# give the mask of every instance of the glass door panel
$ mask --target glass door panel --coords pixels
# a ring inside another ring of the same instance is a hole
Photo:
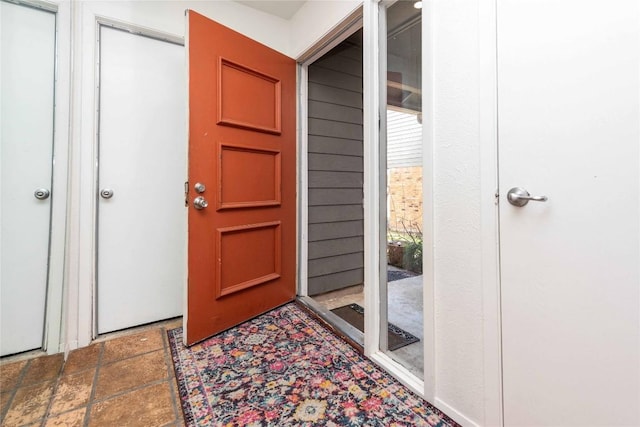
[[[385,235],[386,257],[383,261],[381,282],[382,320],[380,341],[381,349],[419,378],[423,379],[423,350],[422,210],[423,205],[422,182],[422,112],[421,51],[421,12],[414,1],[399,1],[381,9],[382,38],[381,59],[382,76],[386,76],[386,84],[382,84],[381,139],[382,152],[381,173],[387,179],[381,194],[386,196],[386,231]]]

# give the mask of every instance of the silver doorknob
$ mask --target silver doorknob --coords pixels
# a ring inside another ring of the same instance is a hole
[[[518,187],[514,187],[508,191],[507,196],[509,203],[515,206],[520,207],[527,205],[529,201],[545,202],[548,200],[547,196],[531,196],[529,192],[522,188]]]
[[[107,188],[100,190],[100,196],[105,199],[109,199],[113,197],[114,193],[114,191],[110,189],[105,189]]]
[[[43,200],[47,199],[50,195],[50,191],[47,189],[43,188],[39,188],[34,191],[34,195],[36,199]]]
[[[208,203],[204,197],[200,196],[199,196],[194,199],[193,204],[196,209],[199,210],[205,209],[208,205]]]

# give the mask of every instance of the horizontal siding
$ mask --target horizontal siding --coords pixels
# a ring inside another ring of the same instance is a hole
[[[328,240],[310,243],[308,248],[309,258],[316,259],[345,254],[355,253],[362,250],[363,246],[363,236],[357,236],[359,237],[344,238],[332,240]]]
[[[364,216],[362,203],[355,205],[337,205],[315,206],[309,210],[308,219],[309,224],[331,223],[345,221],[354,221],[363,220]]]
[[[394,168],[416,166],[421,166],[422,150],[422,125],[418,123],[416,115],[391,110],[387,110],[387,168]]]
[[[362,109],[363,108],[362,93],[333,87],[310,82],[308,86],[308,96],[310,100],[319,101],[333,104]]]
[[[310,189],[333,188],[353,188],[362,190],[363,186],[363,173],[357,172],[318,171],[309,171],[308,177],[309,185],[308,183]]]
[[[362,157],[340,155],[328,154],[309,153],[308,160],[308,169],[311,171],[325,171],[348,172],[363,172],[363,161]]]
[[[351,43],[359,34],[342,43],[315,63],[309,66],[308,105],[308,266],[308,287],[310,296],[362,283],[363,271],[363,209],[362,204],[363,158],[362,65],[362,50],[361,45]]]
[[[324,223],[312,224],[308,224],[309,236],[309,240],[310,242],[336,239],[349,237],[364,236],[363,227],[363,220],[358,220],[356,221],[348,221]]]
[[[340,105],[330,104],[322,102],[310,100],[308,106],[308,114],[309,118],[315,118],[340,122],[344,122],[353,124],[362,125],[363,121],[363,114],[362,109]]]
[[[355,201],[362,200],[362,189],[339,189],[333,188],[327,189],[324,188],[320,189],[309,189],[309,205],[310,207],[331,205],[329,206],[340,205],[353,205]]]
[[[314,259],[309,261],[308,268],[309,277],[316,277],[334,273],[337,271],[346,271],[361,268],[364,266],[363,257],[363,252],[355,252],[357,253],[341,254],[336,256]]]
[[[345,73],[345,72],[336,71],[320,66],[315,65],[309,68],[308,73],[309,82],[317,83],[322,85],[345,89],[352,91],[356,88],[362,87],[362,77]]]
[[[337,55],[325,56],[310,66],[310,68],[316,65],[323,68],[336,71],[354,76],[362,77],[363,73],[363,68],[362,59],[348,58],[350,57],[344,55]]]
[[[308,280],[309,295],[315,295],[340,289],[364,283],[364,274],[363,269],[355,269],[353,270],[339,272],[328,275],[310,278]]]
[[[363,151],[363,144],[362,140],[353,140],[313,135],[309,135],[308,142],[308,153],[329,154],[333,154],[362,157]]]
[[[363,140],[363,128],[362,124],[354,124],[345,122],[341,122],[333,120],[328,120],[313,118],[308,118],[308,131],[310,135],[318,135],[328,137],[332,137],[344,139],[348,139]]]

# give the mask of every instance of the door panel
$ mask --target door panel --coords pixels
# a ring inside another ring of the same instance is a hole
[[[49,248],[51,196],[42,200],[34,197],[34,191],[41,188],[51,191],[54,99],[55,14],[5,2],[0,2],[1,80],[1,150],[0,155],[1,169],[1,221],[0,334],[0,356],[40,348],[43,343]]]
[[[112,198],[98,197],[98,333],[108,332],[181,315],[184,283],[186,279],[186,217],[184,183],[186,179],[185,94],[184,47],[166,42],[102,26],[100,32],[100,113],[99,188],[113,190]]]
[[[189,276],[186,327],[186,343],[192,344],[287,302],[295,298],[296,186],[295,86],[296,70],[293,60],[239,34],[196,13],[188,11],[189,97]],[[194,200],[198,197],[204,198],[208,204],[204,209],[195,209]],[[195,191],[196,183],[204,184],[204,190]]]
[[[504,395],[504,425],[640,425],[640,373],[639,204],[640,200],[639,175],[639,51],[638,1],[611,1],[604,7],[600,1],[546,1],[498,0],[498,84],[500,167],[500,239],[501,247]],[[534,195],[548,195],[548,202],[530,202],[522,208],[507,203],[506,192],[513,187],[523,187]]]

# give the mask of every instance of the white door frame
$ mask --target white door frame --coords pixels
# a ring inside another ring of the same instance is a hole
[[[424,381],[419,381],[403,367],[379,350],[380,316],[374,308],[380,305],[379,281],[382,241],[379,175],[380,167],[378,152],[380,148],[378,121],[380,117],[380,93],[382,89],[378,51],[380,40],[379,16],[381,4],[378,0],[365,0],[363,4],[364,52],[364,188],[365,234],[365,313],[369,313],[365,320],[365,354],[415,391],[459,421],[471,425],[475,423],[441,399],[438,392],[436,330],[437,267],[435,263],[434,220],[436,214],[434,203],[434,156],[435,152],[434,127],[431,120],[425,120],[423,126],[423,221],[425,240],[424,270]],[[497,186],[497,152],[496,1],[478,2],[478,35],[480,55],[478,74],[481,101],[479,122],[481,178],[480,186],[482,229],[482,269],[484,366],[483,367],[485,425],[502,425],[501,346],[498,220],[496,200]],[[300,232],[299,249],[299,288],[302,295],[306,295],[307,257],[307,145],[306,126],[307,114],[306,69],[304,61],[300,61],[300,126],[299,191],[300,196],[299,227]],[[433,117],[437,109],[435,91],[435,38],[438,9],[435,1],[423,1],[422,18],[422,81],[432,89],[423,91],[423,109],[425,117]],[[311,51],[320,50],[321,46],[316,45]]]
[[[298,210],[297,221],[298,237],[297,241],[298,249],[298,281],[297,292],[298,296],[303,298],[305,302],[317,309],[320,307],[308,296],[308,182],[308,70],[309,66],[360,29],[362,25],[362,9],[358,10],[347,17],[326,36],[304,53],[296,60],[298,64],[298,147]]]
[[[381,15],[393,1],[368,0],[364,4],[364,139],[370,143],[364,145],[364,234],[365,256],[365,311],[365,354],[414,392],[433,402],[434,366],[433,350],[434,346],[433,319],[433,272],[432,251],[423,251],[423,324],[424,342],[423,359],[425,380],[419,379],[406,368],[380,349],[380,334],[387,316],[381,316],[379,308],[387,295],[381,295],[380,279],[383,267],[382,260],[386,258],[386,191],[381,182],[381,151],[386,149],[386,142],[381,140],[386,114],[386,104],[380,100],[386,93],[386,64],[381,61],[381,52],[386,56],[386,28],[382,27]],[[431,208],[431,180],[423,179],[423,227],[425,236],[431,236],[433,217],[429,215]],[[426,154],[431,152],[431,129],[427,128],[428,121],[423,121],[423,177],[431,176],[431,157]],[[430,95],[423,95],[423,109],[431,104],[431,91],[425,91]],[[425,11],[423,7],[423,50],[430,44],[430,40],[424,40]],[[424,66],[425,58],[423,56],[423,74],[430,69]],[[423,75],[423,82],[429,81]]]
[[[375,0],[365,0],[362,9],[345,19],[329,34],[299,58],[299,146],[298,177],[299,211],[298,228],[299,232],[298,247],[298,294],[311,306],[317,306],[308,296],[307,278],[308,246],[308,138],[307,134],[308,110],[308,66],[356,31],[363,27],[363,79],[364,181],[364,274],[365,320],[364,353],[413,391],[431,401],[435,394],[435,382],[433,286],[433,251],[424,260],[424,331],[425,351],[424,355],[425,381],[418,379],[407,369],[380,350],[381,315],[376,308],[380,306],[380,277],[382,253],[385,249],[386,232],[383,228],[381,214],[385,213],[379,202],[381,196],[380,175],[380,140],[379,123],[381,107],[380,99],[386,80],[380,80],[380,62],[379,51],[380,41],[379,8],[387,6]],[[431,235],[433,229],[432,202],[432,180],[423,180],[425,235]],[[424,150],[423,168],[427,177],[432,169],[431,131],[424,122],[423,126]],[[423,10],[423,58],[430,59],[431,27],[427,25],[431,16]],[[423,111],[431,112],[432,96],[430,91],[423,98]],[[431,81],[431,62],[422,60],[430,66],[423,66],[423,82]]]
[[[100,71],[100,54],[101,46],[100,33],[101,27],[111,28],[127,32],[138,36],[142,36],[161,41],[184,46],[184,38],[160,31],[128,23],[111,18],[97,16],[95,30],[95,69],[96,83],[95,90],[95,133],[93,144],[94,161],[92,187],[93,185],[93,205],[92,228],[92,277],[92,322],[91,331],[93,340],[98,336],[97,312],[98,274],[97,268],[98,264],[98,234],[99,190],[99,168],[100,160],[99,155],[100,133],[100,88],[101,84]],[[184,148],[188,151],[188,143]],[[184,179],[185,183],[188,179],[185,175]]]
[[[51,198],[49,242],[49,262],[47,274],[47,285],[44,332],[42,349],[49,354],[54,354],[64,350],[64,338],[62,334],[63,297],[65,278],[65,263],[67,232],[67,212],[68,190],[67,181],[69,164],[70,110],[69,102],[71,73],[70,60],[71,10],[69,3],[56,3],[40,0],[5,0],[17,5],[46,11],[55,15],[55,33],[54,116],[52,142],[53,146],[52,157]]]
[[[479,107],[480,184],[482,244],[482,303],[484,343],[483,347],[484,353],[484,425],[503,426],[502,385],[502,366],[501,301],[498,194],[498,153],[497,54],[497,0],[478,1],[478,34],[479,68],[478,73],[480,102]]]

